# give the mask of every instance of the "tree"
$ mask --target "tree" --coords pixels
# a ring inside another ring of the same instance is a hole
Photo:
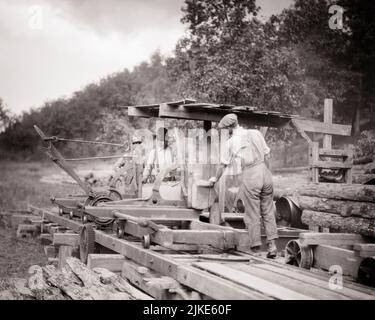
[[[6,106],[1,98],[0,99],[0,133],[7,129],[11,121],[11,117],[10,112],[6,107]]]
[[[341,117],[346,118],[348,114],[353,121],[359,123],[358,115],[360,106],[363,111],[365,110],[372,116],[375,104],[373,88],[375,84],[375,23],[373,18],[375,13],[375,2],[371,0],[317,0],[311,1],[295,0],[293,7],[284,11],[280,16],[272,18],[280,22],[280,36],[284,41],[304,48],[304,52],[310,52],[310,55],[316,56],[318,60],[325,61],[328,68],[317,68],[313,65],[309,65],[308,71],[325,86],[336,92],[332,97],[339,101],[340,113]],[[342,29],[332,29],[327,25],[330,18],[329,8],[333,5],[340,5],[344,10]]]

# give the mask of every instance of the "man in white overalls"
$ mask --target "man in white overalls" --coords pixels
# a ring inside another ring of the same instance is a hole
[[[248,228],[250,237],[250,245],[252,253],[259,253],[261,246],[261,219],[264,226],[267,238],[268,258],[275,258],[277,254],[276,242],[274,240],[278,238],[275,214],[275,207],[273,201],[273,186],[272,175],[268,168],[268,163],[270,150],[265,141],[263,136],[260,131],[251,129],[247,130],[238,125],[237,115],[233,114],[227,114],[219,123],[219,129],[228,129],[230,137],[227,142],[227,152],[221,156],[221,164],[215,177],[210,178],[212,185],[218,181],[226,168],[231,165],[240,165],[242,170],[242,178],[237,197],[237,199],[241,200],[245,208],[244,221]]]

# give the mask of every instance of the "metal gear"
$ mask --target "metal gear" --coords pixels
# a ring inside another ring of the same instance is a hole
[[[87,224],[82,227],[82,228],[80,232],[80,258],[83,263],[87,263],[87,261],[88,255],[95,252],[95,230],[93,225],[91,224]]]

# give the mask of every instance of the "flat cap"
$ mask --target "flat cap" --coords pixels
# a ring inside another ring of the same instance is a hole
[[[218,125],[218,128],[221,129],[230,127],[235,126],[238,124],[238,119],[236,114],[231,113],[224,116],[221,120]]]

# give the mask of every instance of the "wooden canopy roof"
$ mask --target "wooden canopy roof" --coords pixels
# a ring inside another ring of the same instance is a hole
[[[222,117],[229,113],[236,113],[240,124],[246,126],[255,126],[281,128],[290,125],[296,128],[300,133],[305,132],[318,132],[327,134],[351,136],[351,125],[331,124],[307,119],[297,115],[292,115],[280,112],[257,110],[253,107],[247,106],[240,106],[206,103],[197,103],[195,100],[189,99],[179,101],[148,105],[128,106],[128,115],[136,117],[157,118],[167,118],[191,120],[196,120],[208,122],[219,122]]]
[[[272,111],[261,111],[257,110],[253,107],[245,106],[223,105],[208,103],[198,103],[193,100],[183,100],[179,101],[157,104],[147,105],[131,106],[127,107],[129,116],[143,117],[172,118],[176,119],[195,120],[215,122],[219,122],[222,117],[229,113],[234,113],[238,115],[239,122],[244,125],[254,125],[268,127],[282,127],[288,124],[291,119],[298,117],[298,116]]]

